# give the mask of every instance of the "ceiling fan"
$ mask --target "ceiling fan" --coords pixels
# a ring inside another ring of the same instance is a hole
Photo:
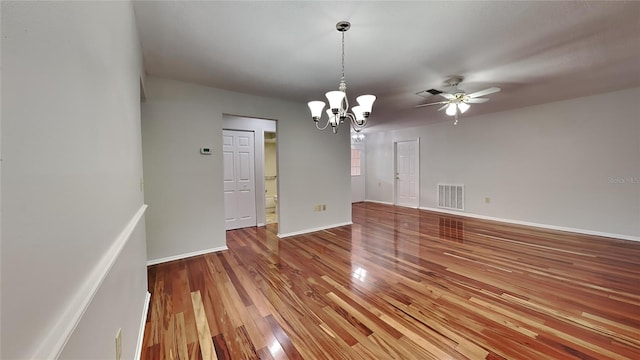
[[[494,93],[499,92],[501,89],[497,87],[492,87],[469,94],[467,94],[464,90],[457,88],[464,78],[460,77],[454,77],[444,82],[447,86],[452,88],[452,91],[446,92],[434,89],[427,90],[417,93],[417,95],[425,96],[423,94],[440,95],[446,99],[442,101],[418,105],[415,108],[433,105],[444,105],[437,110],[440,111],[446,109],[446,114],[450,116],[455,116],[454,125],[458,123],[458,114],[464,113],[470,108],[470,104],[487,102],[489,98],[480,98],[483,96]]]

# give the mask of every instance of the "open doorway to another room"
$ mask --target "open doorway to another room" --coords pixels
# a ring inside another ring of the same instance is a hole
[[[264,163],[265,199],[265,208],[266,224],[271,224],[278,223],[278,213],[277,208],[278,204],[277,181],[277,144],[276,146],[277,137],[275,132],[264,132]]]
[[[255,215],[257,226],[264,226],[268,224],[271,231],[277,232],[279,218],[278,214],[277,181],[277,158],[276,143],[277,123],[275,120],[255,118],[227,114],[223,114],[223,129],[244,132],[249,132],[254,134],[254,154],[253,161],[247,159],[251,167],[254,171],[255,177],[255,191],[253,192],[255,200],[252,211]],[[229,206],[229,210],[225,203],[225,218],[228,217],[227,213],[233,211],[233,206]],[[266,212],[274,210],[272,214]]]
[[[352,136],[351,151],[351,187],[352,203],[362,202],[365,201],[365,171],[364,167],[365,163],[364,158],[364,145],[361,138],[358,142],[354,142]]]

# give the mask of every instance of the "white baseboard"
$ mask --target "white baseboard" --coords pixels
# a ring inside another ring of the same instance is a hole
[[[321,227],[306,229],[298,231],[282,234],[280,233],[279,232],[277,236],[281,238],[289,237],[299,235],[305,234],[313,232],[325,230],[342,226],[351,225],[354,223],[350,222],[346,222],[344,223],[340,223]]]
[[[365,202],[378,203],[378,204],[391,205],[395,205],[391,202],[388,202],[372,200],[365,200]]]
[[[146,324],[146,319],[148,315],[151,293],[147,291],[145,298],[145,302],[141,316],[141,320],[139,329],[139,333],[136,347],[135,356],[134,360],[140,360],[143,342],[145,326]]]
[[[421,210],[437,212],[461,216],[486,220],[497,221],[507,223],[536,227],[553,230],[563,231],[589,235],[600,236],[626,240],[640,241],[640,237],[636,236],[609,233],[597,231],[573,228],[553,225],[530,222],[517,220],[494,217],[474,214],[457,211],[448,210],[436,208],[420,207]]]
[[[398,204],[391,204],[398,207],[401,207],[411,209],[420,209],[420,207],[418,206],[413,206]]]
[[[119,235],[114,240],[111,245],[94,267],[89,275],[85,280],[80,289],[73,295],[71,300],[58,319],[34,353],[32,358],[37,359],[57,359],[61,354],[65,346],[69,340],[108,274],[117,260],[122,250],[127,244],[147,208],[147,204],[143,204],[126,225]]]
[[[420,209],[420,207],[416,206],[412,206],[397,204],[391,203],[393,202],[388,202],[372,200],[365,200],[364,202],[378,203],[379,204],[395,206],[408,208],[415,209]]]
[[[171,256],[157,259],[147,260],[147,266],[149,266],[172,261],[179,260],[195,256],[227,250],[229,249],[226,245],[219,247],[201,250],[188,253]]]

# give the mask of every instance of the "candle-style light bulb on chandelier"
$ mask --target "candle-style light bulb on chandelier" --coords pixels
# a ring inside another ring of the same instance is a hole
[[[351,24],[346,21],[341,21],[336,24],[336,29],[342,34],[342,76],[337,91],[330,91],[325,94],[329,103],[329,108],[326,112],[328,116],[327,121],[324,126],[320,126],[319,122],[325,105],[324,101],[312,101],[308,103],[316,128],[320,130],[324,130],[330,125],[334,134],[337,133],[338,125],[342,123],[348,118],[354,131],[359,133],[366,125],[367,119],[371,113],[372,106],[376,98],[374,95],[362,95],[356,98],[358,105],[353,107],[349,113],[349,105],[346,93],[346,88],[344,65],[344,33],[350,28]]]

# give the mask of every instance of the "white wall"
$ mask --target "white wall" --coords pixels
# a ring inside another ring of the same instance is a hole
[[[145,184],[145,198],[149,206],[147,217],[148,259],[152,262],[225,247],[221,141],[224,114],[277,120],[278,143],[279,217],[279,232],[284,235],[351,222],[349,156],[349,131],[344,129],[337,135],[316,130],[304,101],[300,103],[238,93],[149,76],[146,81],[147,99],[142,108],[142,126]],[[213,149],[213,155],[201,156],[197,149],[206,145]],[[327,212],[313,212],[313,204],[327,204]]]
[[[569,100],[476,117],[461,117],[459,125],[453,126],[451,121],[415,128],[388,132],[367,134],[367,200],[393,202],[393,141],[420,137],[421,180],[420,207],[437,208],[436,184],[440,182],[465,184],[465,213],[489,217],[631,237],[640,237],[640,104],[640,88],[628,90]],[[490,203],[485,203],[485,197],[490,197]]]
[[[62,352],[62,358],[115,358],[114,338],[118,328],[123,328],[123,358],[133,358],[146,294],[145,243],[144,221],[136,221],[144,211],[140,181],[142,172],[139,90],[140,52],[131,2],[10,2],[2,1],[2,8],[2,168],[2,254],[1,263],[2,299],[1,318],[2,359],[55,358]],[[92,334],[90,342],[83,341],[88,333]]]
[[[143,335],[140,331],[144,324],[146,311],[144,297],[146,285],[143,278],[140,274],[146,274],[146,239],[144,217],[131,230],[130,239],[124,243],[121,251],[107,274],[101,282],[93,299],[65,346],[59,359],[115,359],[115,337],[118,329],[122,328],[122,359],[135,359],[139,354],[139,346]]]

